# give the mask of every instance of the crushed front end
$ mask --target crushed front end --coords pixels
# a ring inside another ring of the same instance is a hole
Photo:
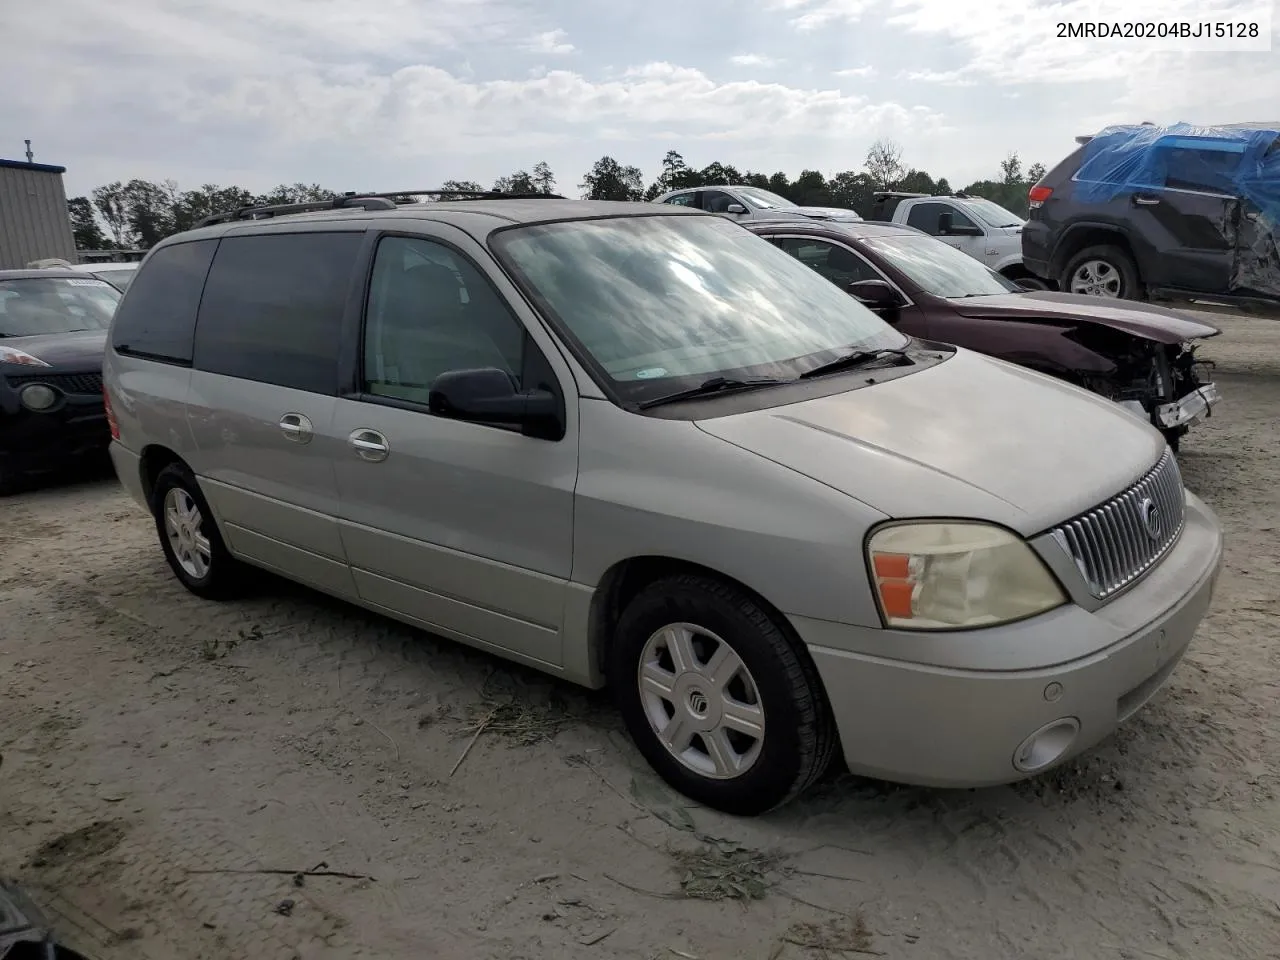
[[[1107,374],[1084,375],[1084,386],[1122,405],[1150,422],[1161,431],[1174,449],[1193,424],[1212,415],[1213,408],[1221,400],[1221,394],[1213,379],[1214,362],[1197,357],[1197,345],[1191,342],[1168,344],[1103,329],[1076,330],[1076,336],[1090,348],[1114,362],[1114,370]]]

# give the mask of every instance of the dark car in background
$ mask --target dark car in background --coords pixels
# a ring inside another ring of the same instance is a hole
[[[1181,124],[1170,127],[1118,126],[1076,140],[1081,145],[1029,190],[1029,219],[1022,231],[1023,262],[1029,270],[1067,292],[1125,299],[1201,299],[1219,302],[1275,306],[1280,300],[1280,131],[1272,126],[1246,124],[1205,128]]]
[[[1027,291],[968,255],[913,228],[877,223],[805,223],[783,221],[748,223],[745,228],[775,244],[866,303],[904,334],[957,345],[1068,381],[1121,404],[1159,428],[1174,449],[1191,425],[1211,412],[1221,395],[1208,376],[1211,364],[1196,359],[1194,341],[1218,335],[1219,329],[1164,307],[1048,291]]]
[[[36,269],[0,271],[0,493],[11,492],[36,475],[105,455],[110,439],[102,393],[102,368],[106,331],[121,294],[110,283],[74,270]]]

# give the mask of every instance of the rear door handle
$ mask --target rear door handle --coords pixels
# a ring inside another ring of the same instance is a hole
[[[1157,205],[1161,202],[1159,198],[1155,197],[1140,195],[1135,195],[1133,198],[1134,205],[1151,206]]]
[[[364,428],[353,431],[349,436],[349,444],[358,457],[370,462],[380,462],[386,459],[390,453],[389,444],[385,436],[375,430]]]
[[[278,425],[285,438],[291,441],[304,444],[310,442],[314,433],[312,422],[304,415],[296,413],[286,413],[280,419]]]

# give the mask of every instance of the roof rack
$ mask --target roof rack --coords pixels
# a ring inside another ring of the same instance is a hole
[[[359,207],[368,210],[391,210],[401,206],[417,203],[416,197],[431,196],[456,200],[503,199],[566,199],[560,195],[545,193],[506,193],[498,191],[438,190],[408,190],[401,191],[369,193],[350,191],[332,199],[273,205],[251,205],[214,214],[199,221],[194,228],[198,228],[240,220],[255,220],[284,215]]]

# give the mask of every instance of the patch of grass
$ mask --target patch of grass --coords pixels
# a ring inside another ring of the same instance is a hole
[[[784,864],[785,856],[778,853],[757,851],[737,845],[725,844],[721,845],[706,845],[690,851],[671,850],[670,854],[681,873],[680,888],[684,897],[711,901],[730,900],[746,901],[763,899],[771,888],[783,879],[787,872]]]
[[[479,731],[495,734],[509,741],[511,746],[529,746],[552,739],[562,728],[577,722],[579,718],[551,704],[541,705],[515,698],[504,701],[485,700],[472,708],[473,722],[462,731],[462,735],[474,735]]]
[[[850,917],[839,916],[822,923],[797,922],[791,925],[782,938],[783,943],[795,945],[804,949],[816,951],[822,956],[832,956],[857,954],[868,955],[882,955],[871,949],[872,938],[861,913]]]

